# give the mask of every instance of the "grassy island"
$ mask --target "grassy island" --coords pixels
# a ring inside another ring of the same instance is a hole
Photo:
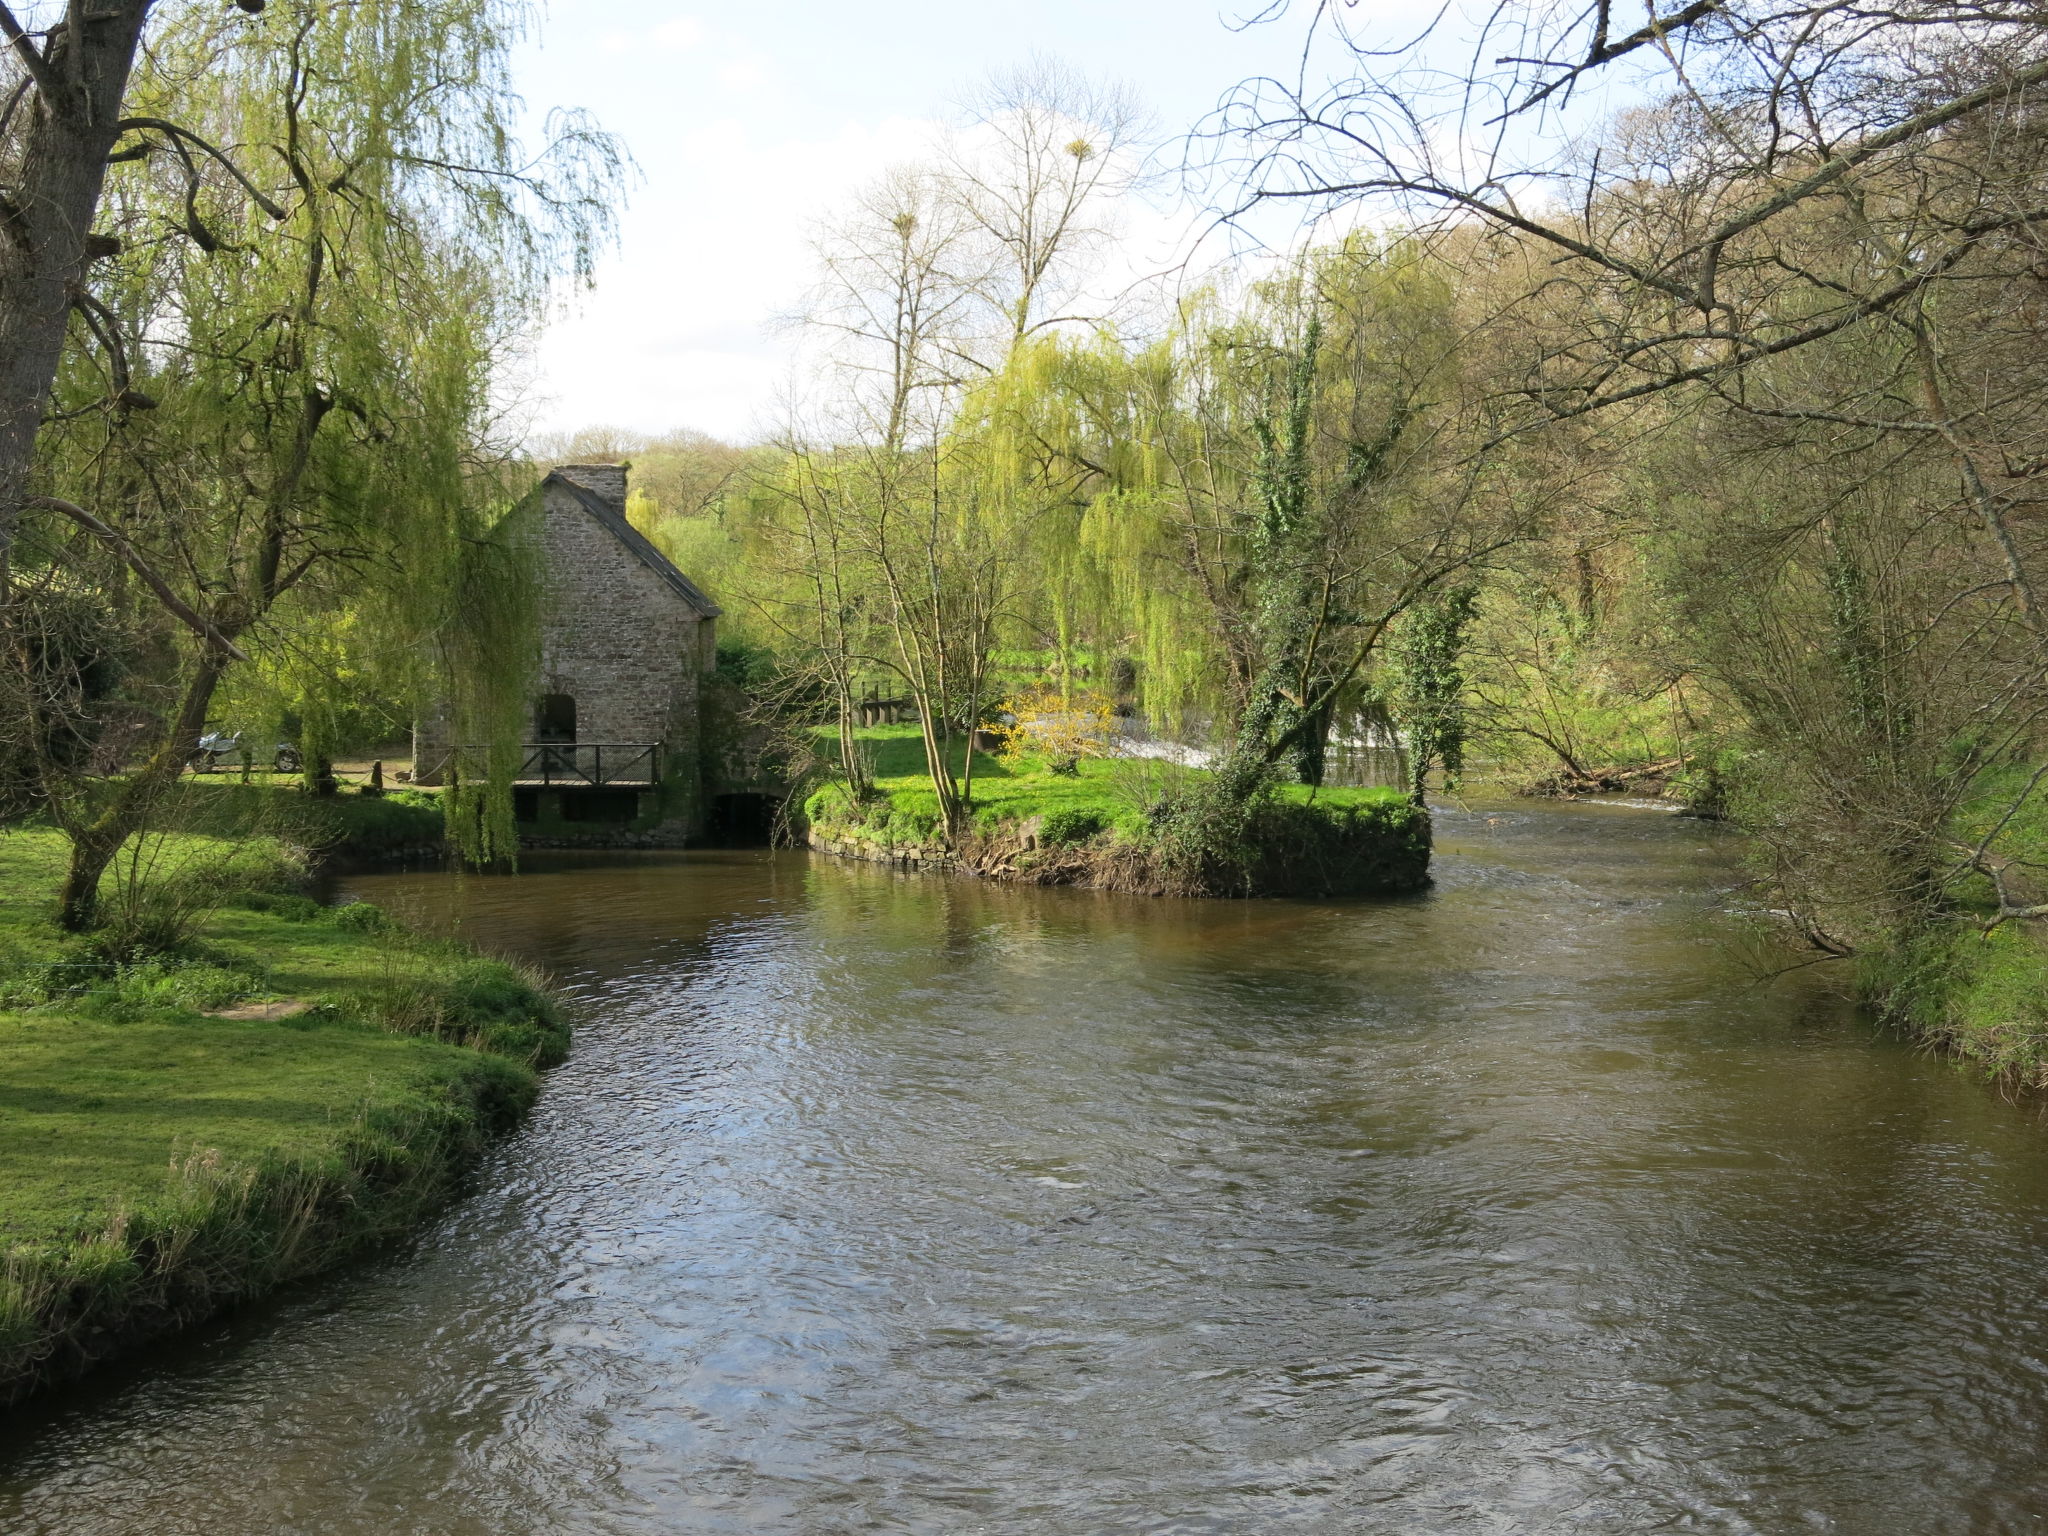
[[[406,1230],[448,1195],[483,1144],[530,1104],[539,1068],[561,1057],[567,1032],[536,979],[456,945],[411,934],[369,903],[328,909],[301,894],[305,857],[280,837],[187,831],[156,840],[146,880],[129,865],[110,874],[109,925],[86,939],[60,933],[50,914],[66,845],[56,832],[28,825],[0,832],[0,1073],[8,1110],[0,1119],[0,1404],[286,1280],[312,1273]],[[326,819],[364,818],[396,838],[419,830],[402,804],[316,809]],[[230,797],[200,802],[224,826]]]
[[[1215,895],[1329,895],[1403,892],[1427,885],[1431,840],[1428,814],[1396,789],[1279,786],[1251,813],[1248,854],[1223,879],[1176,858],[1169,809],[1208,778],[1204,771],[1149,759],[1085,756],[1060,773],[1044,757],[974,755],[972,820],[966,831],[948,839],[926,769],[918,726],[867,727],[858,734],[873,764],[873,791],[856,798],[842,782],[827,783],[806,798],[804,813],[812,846],[837,855],[917,866],[956,868],[986,877],[1162,894]]]

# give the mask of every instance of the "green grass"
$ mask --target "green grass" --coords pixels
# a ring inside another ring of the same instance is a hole
[[[1027,757],[1015,766],[987,753],[974,753],[973,803],[976,826],[986,830],[1040,816],[1086,812],[1100,816],[1102,826],[1132,837],[1143,833],[1145,806],[1174,780],[1201,777],[1199,770],[1177,769],[1150,759],[1081,758],[1075,775],[1053,774],[1042,759]],[[864,728],[857,734],[871,756],[876,784],[905,833],[921,837],[936,833],[939,805],[927,777],[920,728],[913,724]],[[1279,797],[1294,804],[1317,803],[1331,808],[1405,804],[1401,790],[1383,787],[1311,789],[1300,784],[1281,785]],[[829,810],[839,790],[829,785],[818,802],[821,810]],[[964,745],[955,745],[952,764],[957,774],[964,766]],[[830,752],[833,732],[821,729],[821,752]]]
[[[1986,933],[1983,925],[1997,912],[1996,892],[1988,879],[1972,875],[1954,891],[1954,910],[1938,925],[1891,952],[1860,957],[1860,989],[1902,1026],[1997,1078],[2048,1088],[2048,948],[2039,922],[2008,920]],[[2014,861],[2014,895],[2040,900],[2048,873],[2048,784],[2037,786],[1997,833],[1993,852]],[[2015,763],[1986,772],[1954,820],[1955,842],[1973,847],[1993,830],[2025,789],[2034,769]]]
[[[1894,1023],[1978,1068],[1988,1076],[2048,1088],[2048,949],[2017,923],[2007,923],[1988,933],[1971,922],[1953,922],[1924,933],[1898,950],[1859,957],[1859,986]]]
[[[486,1138],[530,1102],[538,1067],[559,1058],[567,1040],[554,1006],[527,975],[448,943],[408,935],[374,907],[323,908],[285,887],[294,864],[276,847],[183,833],[162,841],[144,892],[166,897],[190,935],[168,953],[126,963],[108,961],[104,948],[57,932],[50,909],[66,846],[56,832],[31,826],[0,831],[0,1402],[277,1281],[315,1270],[405,1227],[446,1193]],[[214,1017],[205,1010],[269,1001],[310,1004],[298,1016],[268,1021]]]
[[[1084,757],[1072,774],[1054,773],[1043,759],[1028,756],[1015,762],[976,752],[971,790],[973,832],[996,839],[1034,828],[1039,847],[1096,848],[1109,863],[1117,850],[1156,848],[1155,809],[1207,776],[1203,772],[1147,759]],[[1426,882],[1428,821],[1399,790],[1382,787],[1311,788],[1296,784],[1278,787],[1274,811],[1260,822],[1276,844],[1307,856],[1266,859],[1255,883],[1285,890],[1288,882],[1282,863],[1315,864],[1311,885],[1348,878],[1323,856],[1347,848],[1343,863],[1370,888],[1401,889]],[[857,734],[872,763],[877,796],[856,806],[841,784],[827,784],[808,797],[804,811],[812,826],[835,838],[848,831],[888,847],[929,846],[942,840],[940,805],[928,779],[920,730],[915,724],[866,728]],[[1030,855],[1005,867],[1016,873],[1046,869],[1046,860]],[[957,774],[965,765],[964,747],[955,746],[953,766]],[[1138,876],[1137,885],[1164,889],[1172,884]],[[821,754],[831,753],[830,730],[821,732]],[[1210,889],[1212,883],[1198,880],[1187,889]],[[1095,878],[1075,868],[1074,878]]]
[[[329,1022],[300,1027],[193,1017],[171,1022],[118,1022],[15,1014],[0,1019],[0,1231],[7,1244],[65,1242],[101,1230],[116,1212],[133,1211],[161,1193],[174,1160],[201,1152],[249,1165],[274,1156],[316,1161],[333,1156],[338,1138],[368,1109],[418,1110],[443,1101],[473,1065],[474,1052],[432,1041],[403,1038],[357,1024]]]
[[[404,788],[373,798],[348,789],[331,796],[311,796],[299,788],[296,779],[240,783],[235,775],[188,775],[178,783],[177,801],[166,819],[189,830],[221,836],[245,836],[253,832],[271,834],[320,854],[376,856],[440,847],[444,836],[443,817],[436,793]]]
[[[1126,765],[1109,759],[1082,759],[1074,776],[1054,775],[1036,759],[1014,766],[985,753],[975,753],[972,791],[976,823],[985,828],[1055,812],[1087,809],[1103,815],[1105,825],[1132,824],[1140,815],[1139,807],[1126,790],[1137,780],[1116,770]],[[915,724],[872,727],[858,733],[873,765],[876,788],[886,799],[891,825],[908,838],[933,836],[939,821],[938,802],[928,780],[920,730]],[[965,751],[963,743],[953,749],[954,772],[965,769]],[[827,789],[819,808],[828,807],[833,790]]]

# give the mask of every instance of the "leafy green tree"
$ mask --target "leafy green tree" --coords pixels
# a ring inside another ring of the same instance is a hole
[[[109,786],[58,785],[52,799],[75,847],[62,905],[68,925],[90,925],[100,872],[176,776],[230,666],[266,654],[279,677],[298,639],[346,613],[395,686],[416,699],[448,684],[466,738],[495,744],[498,788],[454,796],[450,829],[478,855],[501,851],[509,837],[509,757],[518,733],[532,603],[517,538],[498,536],[515,459],[494,435],[493,366],[538,311],[556,274],[581,268],[608,224],[618,158],[607,140],[572,122],[536,163],[511,138],[504,61],[513,33],[506,8],[486,0],[423,9],[389,2],[331,6],[306,2],[270,6],[255,31],[224,29],[196,9],[160,36],[130,95],[139,166],[112,191],[109,225],[122,246],[89,302],[36,475],[69,493],[36,498],[39,558],[117,560],[184,624],[175,701],[141,768]],[[278,167],[268,189],[186,152],[171,122],[200,125],[228,162]],[[315,730],[309,761],[332,744],[317,739],[322,699],[295,701]]]

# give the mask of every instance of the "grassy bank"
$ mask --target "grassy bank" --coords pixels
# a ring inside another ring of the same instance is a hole
[[[2009,921],[1986,928],[1998,909],[1995,888],[1979,875],[1962,884],[1947,919],[1907,944],[1860,960],[1860,989],[1888,1016],[1914,1034],[2001,1079],[2034,1088],[2048,1088],[2048,948],[2039,921]],[[2037,790],[2000,829],[1996,844],[2009,864],[2008,892],[2029,902],[2048,901],[2048,804]],[[2025,787],[2032,770],[2015,765],[1987,778],[1980,793],[1959,818],[1953,833],[1958,846],[1975,846],[1999,821]]]
[[[405,788],[382,796],[366,796],[351,788],[331,796],[312,796],[300,790],[297,779],[258,778],[247,785],[224,773],[186,776],[179,784],[176,805],[169,809],[167,819],[182,828],[215,836],[244,837],[254,833],[268,835],[319,856],[369,859],[435,853],[444,846],[443,816],[436,793]]]
[[[1930,932],[1898,950],[1861,960],[1861,990],[1875,1001],[1884,1014],[1915,1035],[1983,1070],[1989,1076],[2033,1088],[2048,1088],[2048,947],[2018,924],[2007,923],[1986,934],[1974,924],[1957,923]]]
[[[964,837],[947,842],[938,803],[926,776],[917,726],[878,726],[858,733],[874,765],[875,794],[857,802],[841,783],[828,784],[809,795],[804,808],[813,843],[846,854],[920,864],[953,864],[989,877],[1160,893],[1205,894],[1331,894],[1405,891],[1428,883],[1429,818],[1396,789],[1280,787],[1253,815],[1240,889],[1204,890],[1202,879],[1177,868],[1167,852],[1166,808],[1184,802],[1208,775],[1153,759],[1082,757],[1072,774],[1055,773],[1040,757],[1013,762],[975,753],[971,823]]]
[[[538,1068],[560,1057],[567,1037],[552,1004],[526,975],[455,946],[406,934],[375,907],[322,908],[296,891],[304,863],[279,839],[185,833],[159,839],[108,877],[109,930],[90,943],[59,934],[48,913],[65,846],[53,831],[0,830],[0,1271],[0,1403],[277,1284],[320,1270],[408,1228],[449,1193],[482,1145],[531,1102]],[[150,939],[147,959],[131,943],[137,933]]]

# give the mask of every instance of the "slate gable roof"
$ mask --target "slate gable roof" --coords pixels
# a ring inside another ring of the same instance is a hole
[[[724,611],[687,577],[628,521],[605,497],[560,471],[551,471],[542,482],[542,489],[554,484],[566,488],[596,521],[643,564],[659,577],[704,619],[716,619]]]

